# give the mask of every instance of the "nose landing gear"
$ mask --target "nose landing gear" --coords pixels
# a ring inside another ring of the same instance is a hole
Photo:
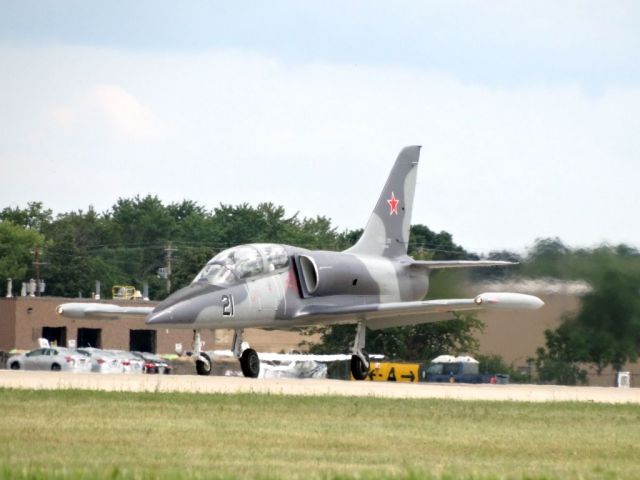
[[[200,330],[194,330],[193,337],[192,354],[195,360],[196,371],[198,375],[206,376],[211,374],[212,366],[211,358],[205,353],[201,352],[201,335]]]

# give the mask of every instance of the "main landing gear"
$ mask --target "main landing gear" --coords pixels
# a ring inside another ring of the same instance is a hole
[[[369,369],[370,363],[368,355],[364,350],[365,344],[365,338],[366,328],[364,324],[361,322],[357,324],[356,336],[352,350],[351,367],[351,374],[355,380],[364,380],[367,376]]]
[[[241,329],[235,330],[232,349],[235,357],[240,361],[242,371],[244,376],[250,378],[256,378],[259,376],[260,368],[260,361],[257,352],[253,349],[249,348],[242,351],[243,331],[244,330]]]

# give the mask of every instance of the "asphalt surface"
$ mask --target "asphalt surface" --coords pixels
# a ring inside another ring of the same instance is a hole
[[[320,379],[250,379],[239,377],[223,377],[217,376],[205,377],[193,375],[154,375],[82,374],[63,372],[43,372],[0,370],[0,388],[53,390],[58,389],[74,389],[129,392],[182,392],[205,393],[264,393],[288,395],[324,395],[363,396],[393,398],[429,398],[475,400],[544,402],[551,401],[580,401],[604,403],[640,403],[640,388],[634,388],[541,386],[543,385],[504,385],[422,384],[387,382],[362,382]]]

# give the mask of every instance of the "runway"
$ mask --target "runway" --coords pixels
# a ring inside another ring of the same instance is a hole
[[[604,403],[627,403],[640,404],[640,389],[634,388],[621,389],[610,387],[578,387],[527,385],[416,384],[387,382],[361,382],[319,379],[250,379],[239,377],[223,377],[219,376],[205,377],[193,375],[132,375],[110,374],[78,374],[62,372],[44,372],[0,370],[0,388],[47,390],[72,389],[126,392],[180,392],[203,393],[258,393],[282,395],[329,395],[416,399],[441,399],[537,402],[576,401]]]

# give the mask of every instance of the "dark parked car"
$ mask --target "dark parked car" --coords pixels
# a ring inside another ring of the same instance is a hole
[[[157,355],[151,353],[145,352],[131,352],[135,355],[140,358],[144,361],[143,368],[143,373],[159,374],[157,373],[166,374],[170,374],[172,369],[171,365],[170,365],[163,359]]]

